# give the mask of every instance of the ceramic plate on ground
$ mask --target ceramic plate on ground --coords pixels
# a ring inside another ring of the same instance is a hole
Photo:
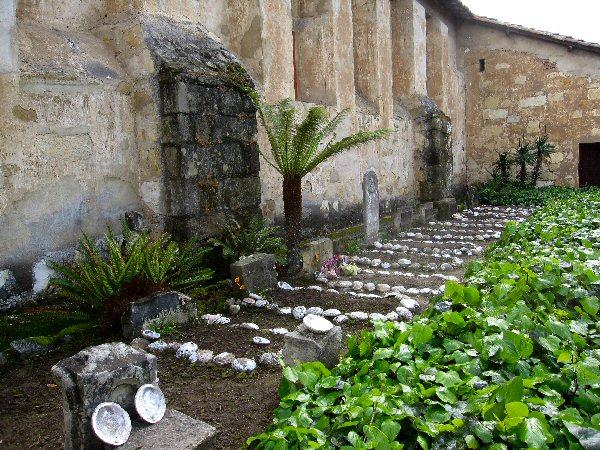
[[[148,423],[156,423],[163,418],[166,408],[166,403],[165,398],[161,390],[157,387],[151,384],[145,384],[139,388],[135,396],[135,408],[141,418]]]
[[[132,429],[131,422],[129,415],[121,406],[116,403],[110,402],[106,402],[98,405],[93,412],[91,420],[93,429],[97,437],[103,442],[113,446],[117,446],[122,445],[127,442]]]

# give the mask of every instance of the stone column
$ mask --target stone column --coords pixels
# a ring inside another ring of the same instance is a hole
[[[0,74],[10,73],[18,71],[18,46],[16,32],[16,0],[3,0],[0,3]]]
[[[447,94],[448,88],[448,66],[449,58],[448,27],[439,18],[431,16],[427,20],[427,92],[429,97],[433,99],[442,111],[447,112],[448,104]]]
[[[296,0],[293,6],[294,28],[296,44],[296,61],[298,84],[298,100],[343,108],[354,106],[354,89],[352,39],[352,22],[350,4],[350,0],[323,0],[318,2],[309,0]]]
[[[352,0],[352,11],[354,42],[354,75],[356,91],[374,106],[377,113],[384,117],[383,125],[389,127],[393,113],[392,80],[392,60],[390,14],[390,0],[375,0],[367,2],[360,0]]]
[[[366,244],[369,245],[378,240],[379,234],[379,202],[378,181],[376,173],[372,170],[370,170],[363,176],[363,216],[364,238]]]
[[[415,0],[391,0],[391,18],[393,65],[393,92],[396,97],[405,98],[416,94],[423,96],[427,94],[426,19],[425,8]]]

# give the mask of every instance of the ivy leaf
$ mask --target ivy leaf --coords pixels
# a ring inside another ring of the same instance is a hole
[[[530,447],[540,449],[548,449],[548,443],[552,443],[554,440],[545,422],[535,417],[526,418],[517,431],[517,436]]]
[[[593,316],[597,314],[600,309],[600,303],[597,297],[585,297],[581,302],[582,308],[583,306],[584,311]]]
[[[565,422],[565,425],[571,434],[577,438],[585,450],[597,450],[600,446],[600,431],[592,428],[583,427],[579,425],[567,422]]]
[[[467,435],[465,438],[466,443],[468,448],[471,449],[478,449],[479,447],[479,443],[475,436],[471,435]]]
[[[433,331],[430,326],[417,323],[413,326],[412,330],[412,334],[413,344],[415,347],[421,344],[425,344],[430,341],[433,336]]]
[[[425,417],[428,422],[441,423],[445,423],[450,419],[452,414],[440,405],[433,405],[428,408],[425,412]]]
[[[446,372],[440,371],[436,372],[435,378],[437,383],[441,384],[446,387],[449,388],[455,387],[461,384],[461,378],[459,374],[455,371],[451,371]]]
[[[511,402],[506,404],[506,413],[509,418],[524,417],[529,417],[529,409],[525,403],[521,402]]]
[[[394,441],[398,435],[401,429],[401,425],[397,422],[393,420],[389,419],[384,421],[381,425],[381,430],[387,437],[390,442]]]

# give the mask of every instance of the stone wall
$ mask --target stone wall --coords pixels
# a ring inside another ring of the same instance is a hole
[[[468,164],[469,183],[485,181],[491,177],[491,167],[500,152],[515,149],[521,139],[533,140],[546,130],[551,142],[556,145],[556,152],[544,166],[540,181],[558,185],[578,186],[579,143],[600,142],[600,54],[578,48],[570,48],[567,42],[562,44],[534,38],[479,24],[464,24],[461,30],[461,44],[465,49],[465,65],[468,82],[467,120]]]

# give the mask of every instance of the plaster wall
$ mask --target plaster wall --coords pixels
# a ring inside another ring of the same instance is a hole
[[[577,49],[570,51],[566,45],[560,45],[515,34],[508,35],[502,31],[479,25],[472,24],[463,26],[461,43],[465,49],[465,64],[468,83],[467,122],[467,147],[469,183],[485,181],[491,177],[491,168],[499,153],[516,148],[520,139],[534,140],[540,133],[547,132],[556,149],[549,162],[545,163],[540,181],[558,185],[578,186],[579,143],[600,141],[600,74],[600,58],[595,54]],[[480,60],[485,60],[485,70],[480,72]]]

